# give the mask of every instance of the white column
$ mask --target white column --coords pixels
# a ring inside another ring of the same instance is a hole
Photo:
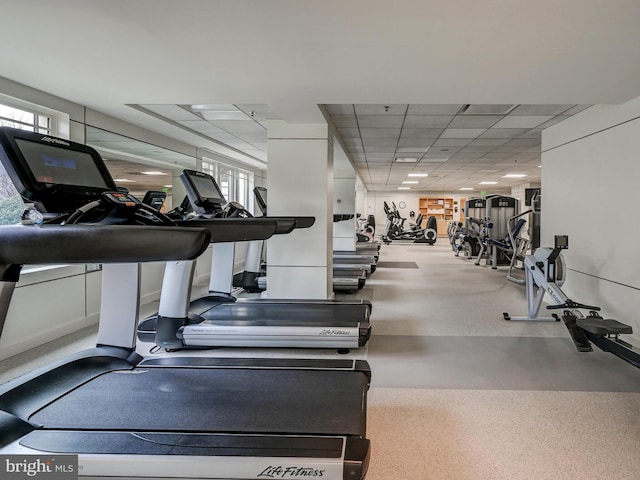
[[[334,178],[333,182],[334,192],[334,204],[333,213],[338,214],[349,214],[354,215],[353,219],[334,223],[333,234],[333,250],[354,251],[356,242],[355,235],[355,228],[356,221],[355,217],[356,197],[356,175],[354,169],[340,145],[336,143],[334,151]]]
[[[267,256],[268,272],[268,298],[292,298],[327,299],[333,296],[331,254],[332,250],[333,188],[333,144],[327,124],[291,124],[278,120],[271,120],[268,125],[268,165],[267,186],[269,198],[269,216],[296,215],[316,217],[314,226],[308,229],[294,230],[291,234],[275,236],[268,240]]]

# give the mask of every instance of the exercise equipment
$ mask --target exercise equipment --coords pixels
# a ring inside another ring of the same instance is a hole
[[[416,219],[415,223],[409,224],[409,228],[403,227],[406,219],[401,216],[394,202],[390,208],[385,200],[383,206],[387,219],[382,237],[382,241],[386,244],[390,244],[394,240],[412,240],[416,243],[426,243],[433,245],[437,239],[437,221],[435,217],[431,216],[427,219],[427,223],[424,228],[421,226],[424,219],[423,215],[419,214]]]
[[[555,235],[554,248],[539,247],[532,255],[526,256],[525,261],[527,303],[528,307],[527,316],[512,316],[505,312],[502,318],[512,321],[558,321],[563,320],[578,351],[583,352],[591,352],[593,343],[603,351],[611,353],[640,368],[640,349],[621,339],[620,335],[633,333],[632,327],[613,319],[606,319],[599,315],[600,307],[583,304],[568,298],[561,288],[564,283],[566,268],[561,252],[569,247],[567,235]],[[554,303],[546,307],[549,310],[563,310],[562,318],[555,314],[547,317],[538,315],[546,293]],[[582,314],[581,309],[590,311],[586,317]]]
[[[538,316],[546,293],[557,304],[564,304],[569,300],[561,289],[566,277],[566,266],[561,252],[568,248],[568,237],[563,235],[555,235],[554,248],[540,247],[533,254],[525,256],[525,281],[527,301],[527,316],[512,316],[507,313],[502,314],[505,320],[522,321],[558,321],[555,317],[544,317]]]
[[[259,479],[285,472],[291,477],[314,476],[332,479],[364,479],[369,461],[369,441],[366,437],[366,398],[371,373],[364,361],[305,359],[242,359],[168,355],[146,359],[136,353],[135,326],[140,278],[130,276],[138,262],[176,260],[190,263],[212,242],[236,240],[244,222],[251,225],[251,238],[267,237],[276,231],[276,221],[217,219],[191,222],[181,228],[154,209],[146,210],[142,203],[117,190],[97,151],[63,139],[0,127],[0,157],[20,193],[35,204],[46,217],[43,226],[0,226],[0,325],[3,321],[23,263],[104,263],[107,285],[116,277],[122,289],[103,289],[98,345],[0,386],[0,454],[77,455],[82,476],[106,478],[200,478]],[[116,316],[106,307],[115,305],[122,313]]]
[[[366,345],[371,333],[370,317],[371,303],[363,300],[338,302],[330,300],[301,300],[277,299],[237,300],[231,293],[235,242],[213,244],[211,274],[208,294],[190,302],[195,264],[187,262],[167,263],[159,306],[166,306],[167,314],[158,313],[142,321],[138,327],[138,338],[169,350],[198,347],[270,347],[335,348],[341,353]],[[242,207],[236,204],[227,204],[214,178],[206,173],[186,170],[180,174],[196,214],[206,217],[214,217],[221,212],[232,210],[239,216]],[[259,217],[251,220],[275,221],[283,227],[276,234],[290,232],[298,220],[305,226],[311,226],[310,217]]]
[[[249,293],[255,293],[267,290],[267,267],[263,260],[263,254],[265,242],[261,241],[253,241],[248,244],[246,255],[244,270],[233,276],[233,287],[242,288]],[[333,272],[333,291],[354,291],[363,288],[366,282],[367,272],[366,268],[346,268],[334,267]],[[253,189],[256,202],[261,211],[263,216],[267,216],[267,189],[263,187],[256,187]],[[339,221],[348,217],[340,215],[338,216],[334,215],[334,221]],[[366,253],[371,252],[366,249]]]

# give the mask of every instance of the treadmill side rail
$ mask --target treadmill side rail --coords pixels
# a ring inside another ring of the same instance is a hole
[[[79,471],[82,477],[141,478],[171,479],[190,478],[259,480],[265,478],[320,478],[332,480],[363,479],[369,460],[368,440],[363,440],[356,446],[347,446],[352,441],[344,437],[305,437],[270,435],[245,436],[241,435],[217,435],[151,434],[144,432],[35,431],[19,442],[15,442],[0,450],[4,454],[20,454],[73,453],[79,455]],[[344,457],[348,451],[349,458]]]

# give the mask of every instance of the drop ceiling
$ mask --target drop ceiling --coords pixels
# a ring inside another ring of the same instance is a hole
[[[466,191],[508,193],[513,185],[524,183],[539,184],[541,176],[541,131],[585,109],[590,105],[561,104],[539,105],[512,104],[330,104],[323,106],[332,121],[349,160],[368,191],[395,191],[399,189],[417,191],[445,192]],[[261,105],[137,105],[138,109],[183,129],[192,130],[203,136],[257,159],[268,162],[267,139],[267,120],[276,116],[267,106]],[[410,174],[427,174],[423,177],[407,176]]]

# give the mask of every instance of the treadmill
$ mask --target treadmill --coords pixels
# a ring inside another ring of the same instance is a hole
[[[46,215],[42,226],[0,226],[0,336],[12,294],[23,264],[103,263],[105,277],[119,277],[120,292],[104,287],[97,346],[0,386],[0,455],[78,455],[79,478],[230,479],[291,478],[315,476],[331,479],[364,479],[369,461],[369,442],[366,438],[366,400],[371,371],[363,360],[232,359],[169,355],[146,359],[135,353],[135,309],[114,317],[109,306],[120,302],[132,307],[130,299],[139,296],[139,279],[129,275],[141,261],[193,261],[212,242],[230,242],[246,220],[216,219],[180,227],[127,194],[118,192],[98,153],[89,147],[62,139],[2,127],[0,131],[0,157],[20,193]],[[268,237],[276,231],[275,221],[251,223],[249,238]],[[65,214],[54,215],[61,206],[70,208]]]
[[[168,316],[157,314],[142,321],[138,328],[138,339],[166,349],[221,347],[280,347],[337,349],[339,353],[348,353],[351,349],[365,346],[371,335],[370,315],[371,302],[363,300],[339,302],[331,300],[299,300],[279,299],[237,300],[231,295],[234,249],[234,242],[218,243],[213,245],[211,276],[208,295],[194,300],[184,310],[185,298],[190,300],[194,266],[186,263],[167,263],[159,305],[167,305]],[[180,175],[195,213],[202,218],[215,218],[231,208],[238,216],[243,209],[232,201],[228,205],[214,178],[205,173],[185,169]],[[303,222],[303,226],[310,226],[309,217],[261,217],[252,219],[291,223]],[[279,229],[274,233],[288,233],[291,229]],[[197,217],[186,222],[193,223],[198,221]]]
[[[234,286],[241,287],[246,291],[250,293],[261,292],[267,290],[267,280],[266,269],[262,265],[262,254],[264,241],[252,241],[248,245],[244,271],[236,276],[234,276]],[[341,269],[333,267],[333,291],[353,291],[361,289],[365,286],[366,280],[366,271],[363,269]],[[261,211],[263,216],[267,216],[267,189],[263,187],[255,187],[253,191],[257,203]],[[334,215],[334,221],[336,221],[336,215]]]

